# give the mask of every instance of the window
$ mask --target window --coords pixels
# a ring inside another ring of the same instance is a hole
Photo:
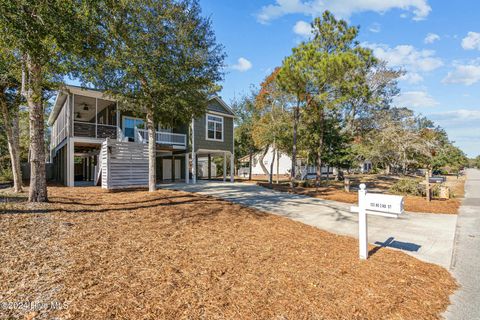
[[[210,140],[223,141],[223,117],[207,114],[207,140]]]
[[[134,128],[136,127],[140,129],[144,129],[144,120],[136,118],[128,117],[123,117],[123,128],[124,136],[130,138],[134,139]]]

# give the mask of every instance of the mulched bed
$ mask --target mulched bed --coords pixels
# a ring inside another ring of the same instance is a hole
[[[429,213],[450,214],[457,214],[461,203],[461,199],[455,198],[446,200],[442,199],[434,199],[428,203],[424,197],[412,196],[405,196],[405,210],[411,212]],[[323,199],[348,203],[358,203],[358,194],[356,191],[346,192],[336,185],[330,186],[320,186],[318,189],[314,187],[295,187],[295,193]],[[274,190],[285,192],[291,192],[291,189],[288,184],[274,184],[272,186]],[[270,184],[263,182],[256,183],[263,187],[270,188]]]
[[[11,203],[0,208],[0,302],[31,301],[46,303],[56,302],[53,309],[32,312],[0,305],[0,316],[31,319],[50,319],[55,317],[69,319],[436,319],[449,304],[449,295],[458,287],[448,271],[438,266],[422,262],[402,252],[381,248],[367,261],[358,261],[357,240],[344,236],[339,236],[287,219],[208,197],[181,192],[162,190],[152,193],[137,191],[107,193],[98,188],[72,188],[50,187],[50,203],[32,206],[24,203]]]

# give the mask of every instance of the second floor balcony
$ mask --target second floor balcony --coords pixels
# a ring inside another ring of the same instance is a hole
[[[156,131],[155,135],[155,139],[157,144],[162,145],[171,146],[175,148],[186,148],[187,144],[187,134],[175,133],[170,132],[167,130],[162,130],[160,131]],[[135,127],[135,135],[134,133],[135,138],[135,142],[144,143],[148,143],[149,137],[148,130]]]

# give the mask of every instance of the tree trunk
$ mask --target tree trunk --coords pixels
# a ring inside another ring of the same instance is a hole
[[[29,111],[30,139],[30,151],[31,155],[30,162],[31,174],[30,178],[29,197],[29,202],[47,202],[48,198],[46,178],[46,167],[44,125],[44,111],[42,91],[42,73],[41,66],[29,57],[27,57],[28,81],[28,89],[25,94]]]
[[[274,164],[275,160],[275,155],[276,151],[275,148],[275,144],[272,149],[272,160],[270,166],[269,181],[270,187],[272,187],[273,181]]]
[[[299,116],[299,107],[300,102],[298,98],[297,100],[297,104],[294,110],[293,134],[293,138],[292,159],[292,163],[290,181],[291,179],[290,184],[292,191],[294,191],[295,185],[296,170],[297,146],[297,135]]]
[[[149,179],[148,186],[149,184],[149,192],[153,192],[156,191],[156,137],[156,132],[154,122],[153,107],[149,107],[147,110],[147,118],[148,140],[148,149],[149,171],[148,175]]]
[[[321,179],[321,171],[322,161],[321,159],[323,150],[324,138],[324,118],[323,109],[320,109],[320,122],[319,143],[317,148],[316,171],[316,178],[315,185],[317,189],[320,185]]]
[[[10,112],[7,105],[6,98],[2,90],[0,93],[0,103],[2,107],[2,111],[3,115],[4,125],[6,133],[11,163],[13,177],[14,183],[14,192],[18,193],[23,191],[22,186],[22,182],[20,164],[19,137],[18,131],[19,129],[19,120],[18,109],[16,106],[14,112],[13,119],[10,118]]]
[[[320,187],[321,179],[321,169],[322,163],[321,159],[322,153],[320,147],[319,148],[318,152],[317,150],[316,163],[316,175],[315,184],[316,188]]]
[[[263,152],[260,157],[259,162],[260,165],[265,175],[269,175],[269,173],[267,169],[264,164],[264,159],[266,155],[268,152],[270,145],[267,145],[263,151]]]
[[[249,157],[249,180],[252,180],[252,168],[253,154],[252,150],[250,150]]]
[[[279,184],[279,164],[280,156],[279,151],[277,148],[277,152],[276,155],[277,153],[276,160],[277,158],[276,169],[276,183]]]

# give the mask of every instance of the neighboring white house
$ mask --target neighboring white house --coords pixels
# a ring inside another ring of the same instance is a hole
[[[277,162],[278,164],[278,174],[283,175],[289,175],[292,167],[292,160],[290,156],[280,152],[278,158],[275,152],[275,159],[273,165],[273,174],[277,174]],[[299,178],[304,179],[308,176],[309,178],[317,172],[315,166],[307,166],[304,159],[298,158],[297,161],[296,171]],[[252,175],[264,175],[265,173],[262,169],[260,162],[264,151],[256,152],[252,157]],[[245,177],[249,174],[249,155],[241,158],[239,160],[242,165],[238,171],[238,175]],[[263,163],[269,173],[271,167],[273,156],[273,148],[270,147],[263,159]],[[322,174],[327,174],[327,169],[331,175],[334,173],[334,168],[322,167]]]
[[[198,163],[198,172],[197,174],[199,178],[208,178],[208,158],[204,157],[200,158],[199,157],[197,161]],[[212,160],[211,162],[211,177],[216,177],[217,175],[217,166]]]
[[[279,166],[278,169],[278,173],[282,175],[286,174],[290,174],[291,167],[292,163],[291,158],[287,155],[280,152],[278,160],[277,155],[275,151],[274,169],[273,171],[275,175],[277,172],[277,162]],[[260,151],[252,156],[252,175],[261,175],[265,174],[261,166],[260,161],[264,151]],[[263,162],[267,170],[270,171],[270,167],[272,162],[273,156],[273,148],[270,147],[268,151],[263,160]],[[243,164],[241,169],[239,171],[239,175],[248,175],[248,170],[249,156],[246,156],[238,160]]]

